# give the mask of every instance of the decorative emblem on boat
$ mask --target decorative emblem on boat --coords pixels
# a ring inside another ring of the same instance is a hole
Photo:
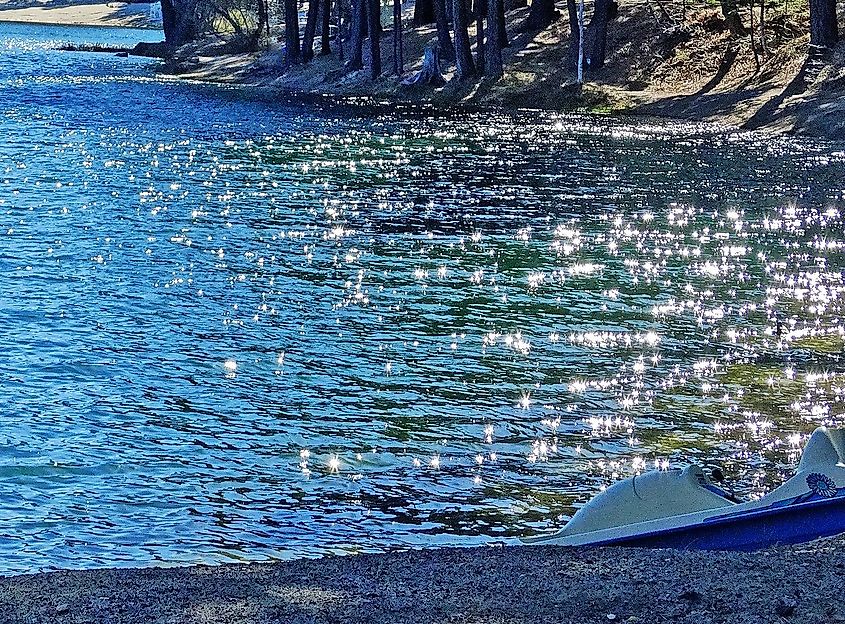
[[[813,493],[825,498],[831,498],[837,495],[837,489],[833,480],[824,474],[818,473],[812,473],[806,477],[807,484]]]

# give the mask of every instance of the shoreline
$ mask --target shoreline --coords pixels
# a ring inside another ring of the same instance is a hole
[[[841,576],[845,568],[845,540],[842,536],[799,545],[774,548],[753,553],[530,546],[483,546],[341,556],[267,563],[167,568],[110,569],[53,572],[0,578],[0,620],[7,622],[107,621],[116,623],[167,622],[246,623],[276,621],[333,623],[370,621],[428,623],[447,621],[526,624],[537,622],[605,623],[609,622],[701,624],[732,622],[759,624],[789,620],[809,624],[845,621],[845,604],[840,600]]]
[[[437,107],[467,105],[485,110],[526,108],[564,112],[588,111],[710,123],[738,130],[760,130],[777,135],[792,134],[845,140],[845,103],[839,96],[845,77],[845,41],[822,60],[808,56],[806,34],[778,42],[757,69],[755,55],[746,39],[732,37],[716,8],[692,13],[684,27],[689,35],[678,39],[676,25],[655,22],[646,4],[623,5],[610,33],[608,63],[600,71],[589,74],[583,90],[574,84],[574,76],[565,67],[569,24],[562,18],[540,33],[524,31],[527,9],[513,9],[507,17],[511,47],[505,50],[505,75],[497,80],[479,79],[456,81],[451,67],[444,71],[445,87],[403,86],[400,81],[413,75],[420,69],[424,49],[436,42],[436,31],[433,26],[406,29],[402,38],[409,62],[401,76],[390,75],[393,31],[385,31],[381,41],[383,74],[374,80],[368,76],[369,51],[364,47],[364,69],[347,73],[334,55],[316,56],[307,64],[283,69],[283,53],[278,43],[257,52],[233,52],[218,42],[203,41],[183,47],[166,73],[197,81],[265,88],[283,94],[314,94],[371,98],[396,103],[430,104]],[[648,66],[636,66],[634,50],[650,50]],[[807,15],[788,15],[789,23],[798,28]],[[690,58],[689,65],[676,59]]]
[[[384,74],[372,81],[366,69],[346,73],[334,53],[328,56],[317,55],[307,64],[284,69],[282,48],[277,42],[255,52],[233,52],[231,41],[212,38],[182,47],[163,67],[161,75],[205,83],[243,86],[294,99],[324,96],[369,99],[375,102],[426,104],[436,107],[468,107],[474,110],[548,110],[560,112],[601,112],[617,117],[635,116],[713,124],[730,131],[760,130],[773,135],[800,135],[838,140],[845,139],[845,102],[838,96],[845,81],[845,42],[841,43],[821,67],[807,55],[807,36],[783,41],[757,71],[747,42],[729,37],[715,9],[695,13],[685,26],[692,34],[678,43],[674,28],[651,23],[645,4],[623,5],[609,38],[608,66],[590,76],[582,90],[564,66],[568,24],[563,18],[537,34],[522,31],[528,9],[515,9],[508,16],[512,46],[505,51],[505,77],[493,82],[486,80],[453,81],[453,67],[444,72],[446,86],[402,86],[400,82],[420,69],[424,48],[437,40],[434,26],[407,29],[403,37],[408,63],[401,77],[389,74],[392,31],[385,31],[381,43]],[[0,21],[52,25],[149,28],[149,4],[49,4],[11,10],[0,0]],[[650,67],[631,69],[630,48],[653,49]],[[678,56],[698,59],[694,68],[675,61]],[[364,62],[367,66],[369,50],[364,49]]]

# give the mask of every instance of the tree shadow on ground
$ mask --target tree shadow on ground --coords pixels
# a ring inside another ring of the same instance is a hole
[[[705,119],[731,113],[744,103],[753,106],[756,101],[770,91],[770,87],[764,85],[735,91],[725,92],[667,96],[645,104],[637,108],[635,112],[645,114],[661,115],[669,117],[684,118],[692,116]]]
[[[729,72],[737,58],[738,54],[738,49],[727,49],[716,72],[710,80],[702,86],[700,90],[696,94],[697,97],[708,93],[718,86]]]
[[[753,130],[759,128],[773,120],[778,110],[787,98],[800,94],[806,91],[808,86],[808,72],[813,61],[809,57],[802,63],[801,67],[789,84],[776,96],[770,99],[759,108],[755,113],[742,127]]]

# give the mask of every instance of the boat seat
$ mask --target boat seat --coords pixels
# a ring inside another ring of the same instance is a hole
[[[819,427],[812,434],[805,447],[797,471],[822,471],[826,468],[830,468],[837,465],[845,465],[845,429],[828,429],[824,427]]]
[[[563,535],[588,532],[667,517],[730,506],[734,504],[713,485],[699,466],[692,465],[682,470],[658,471],[647,472],[637,477],[618,482],[595,497],[577,512],[562,531]]]

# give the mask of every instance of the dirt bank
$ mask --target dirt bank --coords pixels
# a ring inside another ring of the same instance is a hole
[[[107,622],[114,623],[403,622],[421,624],[440,622],[504,623],[667,623],[678,624],[799,622],[805,624],[845,622],[845,607],[841,600],[845,567],[845,540],[841,538],[749,554],[609,549],[584,550],[549,547],[486,547],[353,556],[264,564],[157,569],[60,572],[0,579],[0,619],[4,622]]]

